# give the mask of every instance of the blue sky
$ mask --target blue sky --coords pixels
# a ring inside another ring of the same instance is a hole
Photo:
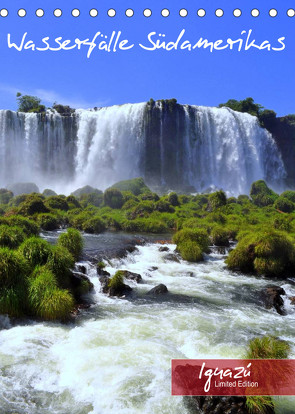
[[[0,19],[0,50],[1,54],[0,79],[0,109],[16,109],[16,91],[39,96],[48,107],[55,101],[77,107],[88,107],[138,102],[149,100],[175,97],[181,103],[214,106],[231,98],[240,99],[251,96],[258,102],[282,115],[295,112],[294,98],[295,86],[295,19],[287,16],[286,11],[294,6],[294,1],[242,0],[197,1],[187,0],[127,0],[98,1],[32,0],[2,0],[0,7],[9,9],[8,17]],[[286,49],[282,52],[252,50],[240,52],[227,50],[223,51],[196,50],[191,52],[161,50],[149,52],[137,47],[138,43],[147,43],[147,34],[153,31],[166,34],[166,39],[175,41],[182,29],[186,30],[185,38],[195,42],[201,37],[213,40],[232,38],[239,39],[242,30],[253,30],[253,37],[260,43],[266,39],[277,46],[278,37],[285,37]],[[20,43],[23,34],[28,31],[28,40],[32,40],[41,46],[41,39],[48,35],[51,41],[61,35],[63,39],[90,38],[99,31],[109,36],[113,30],[121,30],[123,38],[128,39],[137,46],[126,52],[107,53],[95,50],[89,59],[85,58],[87,51],[35,52],[29,51],[18,52],[7,47],[7,33],[11,34],[12,41]],[[267,13],[271,7],[277,8],[279,15],[272,19]],[[26,8],[28,14],[23,19],[17,16],[18,8]],[[41,18],[35,17],[35,10],[40,7],[44,8],[45,16]],[[63,17],[57,18],[52,15],[55,8],[63,9]],[[106,15],[109,8],[115,8],[118,13],[112,19]],[[82,14],[77,18],[71,17],[72,8],[79,8]],[[222,18],[215,17],[214,10],[221,7],[225,12]],[[98,8],[99,14],[96,18],[89,17],[89,9]],[[179,8],[186,8],[189,13],[185,19],[179,16]],[[200,8],[206,9],[206,16],[200,19],[195,12]],[[236,8],[242,9],[242,16],[236,19],[231,12]],[[250,11],[256,7],[261,11],[258,18],[251,17]],[[150,18],[144,17],[142,11],[149,7],[153,12]],[[167,19],[160,15],[163,8],[169,8],[170,15]],[[134,9],[134,16],[129,18],[124,15],[127,8]]]

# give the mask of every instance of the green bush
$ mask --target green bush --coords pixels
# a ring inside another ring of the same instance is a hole
[[[295,203],[295,191],[294,191],[289,190],[284,192],[279,196],[282,197],[286,198],[290,201],[294,203]]]
[[[235,270],[240,270],[246,272],[254,272],[258,274],[262,274],[268,276],[274,276],[287,277],[289,273],[294,271],[295,267],[295,251],[294,244],[292,241],[286,234],[270,230],[262,231],[248,234],[241,238],[236,248],[232,251],[230,253],[226,261],[229,268]]]
[[[111,277],[109,281],[108,286],[109,289],[113,289],[115,291],[122,289],[124,286],[124,272],[122,271],[117,271],[114,276]]]
[[[45,200],[45,204],[47,208],[52,209],[58,209],[64,211],[68,211],[69,207],[65,197],[61,196],[50,196]]]
[[[24,241],[26,236],[25,235],[24,231],[20,228],[15,226],[16,227],[11,227],[7,225],[0,225],[0,246],[3,247],[8,247],[12,249],[16,248]]]
[[[25,310],[26,306],[27,299],[25,295],[25,289],[21,286],[15,286],[13,287],[0,289],[0,314],[7,314],[11,317],[19,317],[23,315]]]
[[[173,237],[173,241],[177,246],[184,242],[188,241],[192,241],[197,243],[201,249],[202,252],[208,252],[209,244],[210,246],[210,242],[207,231],[203,229],[193,229],[185,228],[175,233]]]
[[[287,198],[281,196],[277,198],[274,204],[274,208],[286,213],[290,213],[294,211],[295,207],[295,203],[291,201]]]
[[[51,247],[49,243],[43,239],[34,236],[25,240],[21,245],[19,249],[21,253],[28,262],[34,267],[38,265],[42,265],[46,264],[48,258],[51,253]]]
[[[260,338],[255,338],[249,342],[247,353],[245,357],[247,359],[287,359],[290,351],[290,345],[286,342],[272,336],[265,336]]]
[[[222,206],[226,205],[227,201],[227,199],[225,193],[221,190],[220,190],[209,195],[208,200],[208,204],[207,208],[209,211],[213,211]]]
[[[76,198],[75,196],[71,195],[65,198],[67,199],[65,200],[68,205],[69,209],[70,207],[73,208],[81,208],[81,206],[79,202]]]
[[[45,213],[49,212],[49,211],[45,205],[42,196],[36,194],[32,194],[28,196],[27,196],[24,202],[21,203],[19,207],[19,214],[26,216],[31,216],[37,213]]]
[[[285,216],[281,217],[277,217],[274,219],[273,226],[275,229],[283,231],[290,232],[292,227],[291,225],[292,219],[291,217],[291,221],[288,215],[288,217]]]
[[[202,250],[201,249],[199,245],[194,241],[190,240],[186,240],[178,244],[177,249],[183,259],[192,262],[198,262],[203,260]]]
[[[5,246],[4,248],[0,248],[0,289],[5,288],[12,288],[21,286],[25,283],[25,279],[29,271],[29,267],[27,262],[24,258],[19,252],[11,250]]]
[[[103,194],[101,193],[91,193],[87,194],[83,194],[80,196],[80,200],[83,205],[85,206],[89,205],[89,204],[94,206],[99,207],[102,205],[103,201]]]
[[[255,338],[251,340],[248,346],[247,353],[245,357],[247,359],[287,359],[290,351],[290,345],[286,342],[272,336],[266,336],[259,338]],[[249,412],[250,413],[259,414],[268,413],[269,407],[272,411],[274,408],[274,403],[271,397],[263,396],[246,396],[246,406]]]
[[[2,188],[1,190],[0,188],[0,204],[8,204],[13,197],[13,193],[11,191]]]
[[[136,196],[145,193],[150,192],[150,190],[146,185],[144,182],[143,178],[139,177],[140,178],[136,178],[115,183],[111,188],[115,188],[121,191],[129,191],[135,195]]]
[[[115,188],[108,188],[104,193],[104,204],[114,209],[120,209],[122,206],[124,202],[122,192]]]
[[[59,246],[53,246],[47,260],[46,267],[51,270],[56,277],[60,286],[63,287],[69,287],[69,277],[71,273],[71,269],[73,269],[75,262],[74,258],[67,248],[57,245]]]
[[[173,206],[179,206],[180,202],[179,201],[178,196],[175,192],[171,192],[168,196],[168,202]]]
[[[156,210],[162,213],[165,212],[173,213],[175,210],[170,203],[170,202],[164,199],[160,199],[160,200],[156,202],[155,206],[155,210]]]
[[[224,227],[214,227],[212,230],[211,235],[212,243],[216,246],[229,246],[229,234],[228,230],[223,228]]]
[[[46,231],[51,231],[59,228],[60,221],[58,219],[54,214],[48,213],[41,213],[43,214],[39,214],[38,217],[37,221],[39,225],[41,228],[42,229]]]
[[[21,228],[27,236],[37,236],[39,233],[39,228],[37,224],[33,221],[23,217],[19,216],[9,216],[11,217],[6,217],[2,219],[0,217],[0,224],[6,224],[13,227],[16,226]]]
[[[98,234],[104,231],[105,231],[105,224],[103,220],[100,217],[96,216],[97,217],[94,216],[83,223],[82,228],[82,230],[86,232],[87,233],[94,234]]]
[[[82,253],[83,247],[83,239],[79,231],[75,229],[69,228],[66,233],[62,233],[59,237],[58,240],[57,245],[67,249],[72,255],[76,261],[77,260],[78,260]]]
[[[270,205],[273,205],[276,200],[278,197],[278,195],[266,185],[265,181],[261,180],[259,180],[251,184],[251,186],[250,195],[255,205],[262,207]]]
[[[52,272],[45,268],[39,268],[29,282],[29,295],[28,297],[31,310],[33,314],[47,320],[54,320],[59,319],[64,320],[68,318],[74,307],[74,300],[71,294],[67,291],[58,288],[56,280]]]

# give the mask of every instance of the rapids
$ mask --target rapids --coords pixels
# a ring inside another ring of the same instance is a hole
[[[89,262],[83,262],[95,287],[89,298],[92,302],[90,309],[83,311],[74,323],[64,324],[28,321],[16,326],[4,316],[0,321],[0,413],[37,414],[114,414],[186,414],[182,398],[170,396],[170,367],[172,358],[238,358],[243,356],[248,341],[255,336],[267,334],[275,335],[290,342],[292,349],[291,357],[295,357],[295,307],[285,298],[286,316],[280,316],[273,310],[266,310],[259,299],[259,291],[270,282],[266,279],[229,272],[224,265],[225,255],[215,252],[208,255],[203,263],[193,264],[181,260],[177,263],[165,259],[166,252],[159,252],[159,243],[146,243],[122,259],[110,259],[106,270],[113,274],[119,269],[126,269],[142,274],[143,283],[128,282],[134,289],[134,294],[128,299],[110,298],[100,292],[100,284],[94,268]],[[277,413],[294,414],[295,399],[279,398]],[[158,283],[164,283],[170,291],[167,295],[155,299],[144,294]],[[274,282],[283,287],[289,296],[295,295],[294,280]],[[176,246],[168,244],[171,254]],[[95,242],[92,235],[90,244]]]

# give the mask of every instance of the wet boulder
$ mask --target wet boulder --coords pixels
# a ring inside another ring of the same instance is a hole
[[[128,294],[133,290],[130,286],[125,284],[124,281],[124,272],[122,271],[117,271],[114,276],[111,277],[104,275],[99,278],[101,284],[101,288],[102,292],[107,294],[110,296],[116,296],[120,297],[124,296]]]
[[[159,251],[162,252],[168,252],[169,250],[170,249],[166,246],[161,246],[160,248],[159,246]]]
[[[269,309],[273,308],[281,315],[285,315],[284,304],[283,297],[282,299],[281,295],[286,295],[286,293],[283,288],[282,288],[278,286],[269,286],[264,289],[261,292],[263,300],[267,309]]]
[[[107,294],[109,290],[108,286],[110,278],[108,275],[102,275],[99,277],[99,281],[101,284],[101,291],[106,294]]]
[[[80,272],[72,271],[70,276],[70,280],[71,288],[73,292],[75,298],[78,302],[82,301],[81,296],[86,294],[92,290],[94,286],[86,275]]]
[[[153,266],[147,269],[149,270],[147,271],[152,272],[158,270],[158,267],[157,266]]]
[[[142,276],[140,274],[132,272],[125,270],[123,270],[122,273],[123,273],[123,277],[130,280],[134,281],[138,283],[142,282]]]
[[[187,396],[182,398],[186,407],[189,413],[194,414],[250,414],[246,406],[246,397],[234,397],[206,396],[195,396],[189,397]],[[274,413],[274,411],[269,411],[268,414]]]
[[[160,284],[156,286],[146,293],[149,295],[160,295],[168,293],[168,291],[167,287],[163,284]]]
[[[165,255],[164,258],[164,259],[168,261],[172,261],[178,263],[180,263],[180,261],[176,254],[170,253],[169,253]]]

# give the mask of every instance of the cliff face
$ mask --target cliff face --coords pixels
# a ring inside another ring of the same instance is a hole
[[[287,174],[286,183],[288,187],[295,188],[295,116],[284,116],[286,117],[277,118],[265,125],[267,129],[271,132],[281,153]]]

